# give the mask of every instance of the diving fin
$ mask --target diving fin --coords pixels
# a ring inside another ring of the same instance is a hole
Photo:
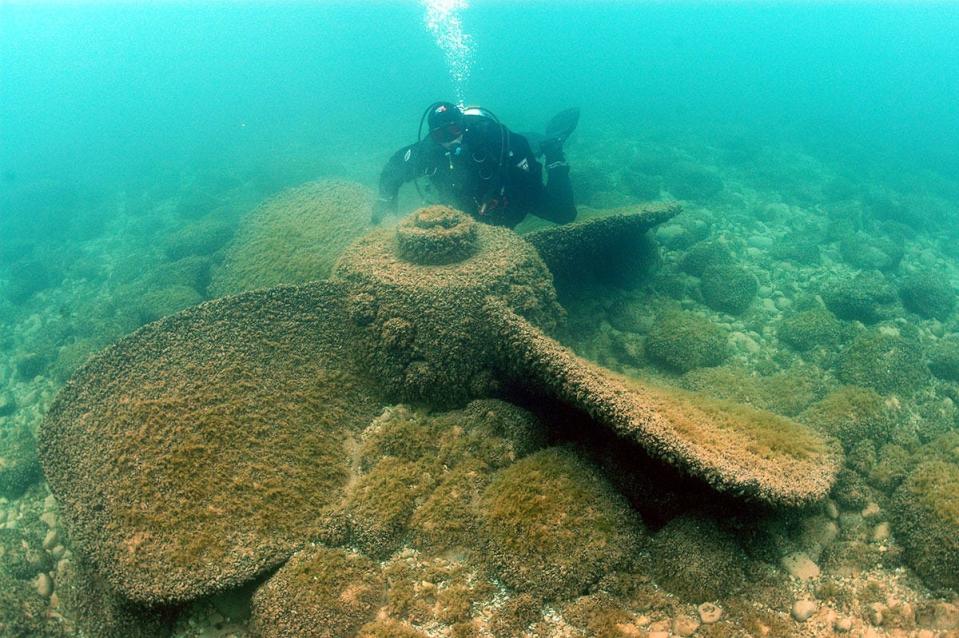
[[[579,120],[580,110],[577,106],[565,110],[552,117],[546,127],[544,134],[534,133],[523,133],[537,157],[543,155],[548,151],[554,151],[561,152],[563,144],[575,129]]]
[[[545,130],[545,137],[549,140],[558,140],[561,145],[572,133],[575,129],[578,123],[580,115],[580,110],[577,106],[565,110],[554,116],[548,123]]]

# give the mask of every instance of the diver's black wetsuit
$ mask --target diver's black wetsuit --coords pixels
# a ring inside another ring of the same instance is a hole
[[[401,185],[418,177],[427,176],[439,201],[460,209],[481,221],[491,224],[513,227],[529,213],[557,223],[565,223],[575,220],[576,213],[568,166],[559,147],[546,153],[547,183],[544,188],[542,180],[542,168],[525,137],[510,131],[503,125],[484,115],[465,114],[462,144],[448,149],[428,138],[400,149],[392,156],[383,170],[379,184],[379,196],[382,201],[395,202]]]

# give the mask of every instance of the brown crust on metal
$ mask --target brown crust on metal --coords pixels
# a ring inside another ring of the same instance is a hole
[[[493,330],[503,368],[517,381],[584,410],[590,417],[643,446],[651,455],[700,478],[717,490],[775,505],[796,506],[819,500],[828,494],[841,464],[841,453],[835,442],[823,439],[819,434],[788,419],[740,405],[712,400],[678,389],[659,387],[615,374],[578,357],[509,310],[499,301],[490,297],[487,306],[487,323]]]

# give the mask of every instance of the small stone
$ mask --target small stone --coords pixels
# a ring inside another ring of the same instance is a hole
[[[700,621],[704,624],[711,624],[720,620],[723,614],[723,610],[716,604],[707,602],[699,605],[698,610]]]
[[[850,631],[852,627],[852,619],[847,616],[839,616],[834,619],[833,626],[834,630],[839,633],[846,633]]]
[[[790,575],[797,579],[805,581],[814,579],[819,577],[820,573],[819,567],[803,552],[795,552],[784,556],[781,560],[781,565]]]
[[[891,611],[894,618],[894,626],[904,628],[914,628],[916,621],[916,614],[915,609],[911,603],[907,602],[902,602],[893,609]]]
[[[835,502],[831,500],[827,501],[824,509],[827,516],[832,519],[838,519],[839,515],[839,511],[837,506]]]
[[[799,600],[794,603],[791,613],[793,618],[798,622],[804,622],[812,616],[818,610],[818,605],[815,601],[809,600]]]
[[[886,609],[885,605],[881,603],[871,603],[867,609],[867,617],[871,624],[875,626],[881,626],[884,618],[884,613]]]
[[[672,626],[672,632],[676,635],[682,638],[687,638],[696,632],[700,625],[700,621],[693,617],[688,615],[680,615],[673,619]]]
[[[838,535],[839,531],[837,524],[831,519],[821,516],[816,516],[804,521],[802,539],[803,544],[807,547],[818,546],[820,549],[831,544],[835,540]]]
[[[647,635],[648,638],[669,638],[669,631],[650,631]]]
[[[872,541],[877,543],[886,541],[891,537],[891,528],[889,522],[882,522],[875,526],[872,533]]]
[[[55,512],[51,511],[47,511],[40,516],[40,520],[46,524],[48,528],[52,528],[56,527],[57,517]]]
[[[641,629],[635,623],[619,623],[615,625],[616,631],[624,638],[640,638],[644,635]]]
[[[51,494],[44,498],[43,507],[44,511],[54,511],[56,508],[56,498]]]
[[[874,502],[870,502],[865,506],[861,512],[861,514],[864,519],[868,519],[872,518],[876,516],[880,513],[880,508],[878,504]]]
[[[928,629],[921,629],[916,634],[916,638],[936,638],[936,634],[932,631]]]
[[[41,572],[38,576],[35,584],[38,593],[45,598],[50,597],[53,592],[53,583],[48,574]]]
[[[58,560],[64,556],[66,549],[62,544],[60,544],[51,549],[50,553],[52,557]]]
[[[42,545],[43,549],[50,550],[57,545],[58,541],[58,532],[54,529],[50,529],[45,536]]]

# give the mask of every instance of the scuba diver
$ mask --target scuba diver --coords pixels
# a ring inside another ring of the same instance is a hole
[[[578,124],[579,108],[569,109],[555,116],[547,126],[545,135],[514,133],[486,109],[474,107],[463,110],[450,102],[435,102],[425,111],[421,120],[418,141],[397,151],[383,169],[379,183],[379,194],[372,211],[372,223],[377,224],[388,214],[396,214],[398,193],[402,184],[420,177],[427,177],[435,199],[468,213],[479,221],[513,228],[529,213],[559,224],[572,222],[577,215],[563,144]],[[547,176],[545,187],[542,180],[543,167],[538,160],[543,155]],[[422,138],[423,120],[428,122],[428,136]]]

